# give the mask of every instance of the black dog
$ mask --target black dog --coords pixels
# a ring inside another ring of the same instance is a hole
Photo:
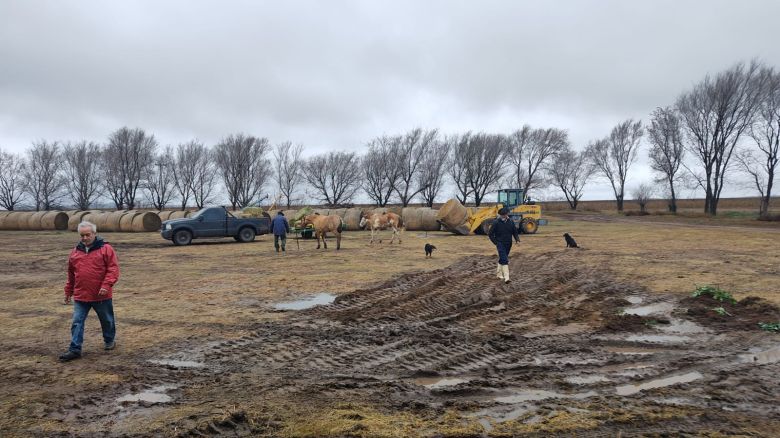
[[[428,257],[432,257],[432,253],[436,248],[436,247],[430,244],[426,243],[424,247],[426,258]]]
[[[563,235],[565,239],[567,247],[567,248],[571,247],[572,248],[579,248],[579,247],[574,239],[568,233],[564,233]]]

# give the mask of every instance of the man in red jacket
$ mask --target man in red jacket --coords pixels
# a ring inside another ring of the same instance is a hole
[[[115,346],[115,325],[112,301],[112,288],[119,277],[119,269],[116,255],[112,247],[96,235],[97,228],[95,224],[88,222],[81,222],[77,228],[80,235],[80,241],[70,254],[68,262],[67,282],[64,289],[65,295],[64,304],[69,304],[73,299],[73,319],[71,331],[72,338],[68,351],[59,357],[60,361],[64,362],[80,358],[83,340],[84,324],[90,309],[94,309],[100,321],[106,350],[113,350]]]

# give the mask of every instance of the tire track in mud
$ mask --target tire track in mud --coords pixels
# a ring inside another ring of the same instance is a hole
[[[226,392],[250,389],[260,394],[272,388],[284,388],[288,397],[328,388],[336,392],[345,378],[366,382],[397,382],[395,392],[366,383],[361,392],[366,399],[380,400],[390,406],[402,406],[411,400],[431,407],[462,399],[478,403],[488,434],[492,424],[502,421],[508,407],[533,414],[543,406],[557,406],[565,411],[567,398],[578,392],[614,408],[654,409],[655,404],[633,397],[618,396],[615,388],[682,373],[702,373],[696,384],[684,383],[661,389],[662,399],[672,399],[693,385],[706,387],[743,415],[748,411],[777,420],[777,409],[762,405],[769,395],[752,397],[739,391],[739,401],[729,401],[729,393],[715,386],[722,377],[747,370],[743,381],[759,384],[773,374],[733,359],[748,348],[767,348],[764,336],[744,340],[706,331],[687,334],[688,340],[674,342],[630,341],[629,336],[678,336],[645,323],[666,315],[623,317],[620,310],[632,307],[629,297],[648,303],[667,302],[673,307],[679,304],[677,297],[651,295],[639,286],[615,282],[607,272],[579,267],[574,253],[553,253],[512,265],[513,282],[506,286],[495,277],[492,258],[468,259],[436,271],[407,274],[377,286],[342,295],[333,303],[287,314],[282,320],[257,324],[249,334],[235,339],[190,346],[169,356],[202,361],[202,368],[144,366],[134,386],[121,388],[128,391],[167,385],[178,387],[173,393],[174,403],[189,404],[180,393],[187,386],[220,385]],[[118,411],[105,412],[83,408],[77,422],[109,423]],[[415,381],[420,376],[431,378],[456,377],[457,384],[436,386]],[[712,405],[705,391],[689,395],[693,404]],[[94,400],[97,407],[113,399]],[[240,376],[241,383],[231,382],[230,376]],[[216,435],[200,428],[196,434]],[[780,372],[776,362],[767,366]],[[136,406],[125,406],[131,412]]]

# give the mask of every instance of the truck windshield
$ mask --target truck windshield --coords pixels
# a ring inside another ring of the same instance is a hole
[[[188,217],[191,218],[197,218],[203,215],[206,210],[207,212],[207,209],[205,208],[203,209],[202,209],[190,216]]]

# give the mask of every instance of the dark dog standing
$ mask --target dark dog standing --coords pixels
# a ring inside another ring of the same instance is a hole
[[[428,257],[432,257],[432,253],[436,248],[436,247],[430,244],[426,243],[424,247],[426,258]]]
[[[571,236],[570,234],[566,233],[563,234],[563,235],[565,239],[567,247],[568,248],[579,248],[579,247],[576,242]]]

